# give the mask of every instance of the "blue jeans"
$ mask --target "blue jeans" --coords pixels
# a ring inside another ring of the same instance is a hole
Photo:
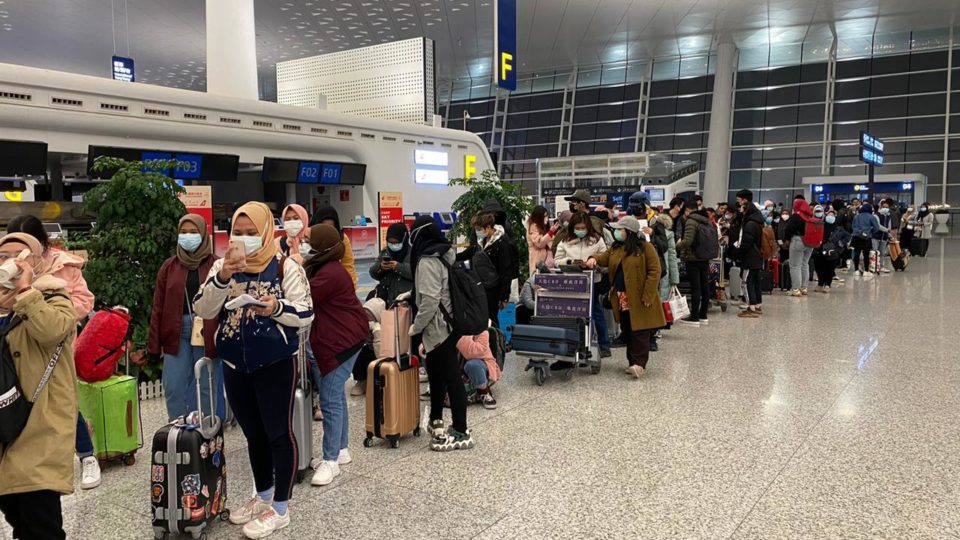
[[[488,374],[486,364],[483,359],[470,359],[465,362],[463,369],[473,387],[478,390],[485,389],[488,385]]]
[[[321,378],[319,389],[320,405],[323,416],[323,440],[322,445],[324,461],[336,461],[341,450],[348,448],[349,435],[347,402],[344,384],[350,376],[358,354],[355,354],[336,369]]]
[[[196,400],[196,387],[197,381],[194,375],[194,365],[204,354],[204,347],[195,347],[190,344],[193,324],[192,316],[184,315],[178,355],[164,354],[162,381],[169,421],[199,409]],[[221,419],[225,419],[225,403],[223,385],[223,367],[221,359],[215,359],[214,390],[217,394],[216,413]],[[210,397],[206,371],[204,369],[201,389],[204,411],[209,414]]]
[[[606,350],[611,348],[609,333],[607,326],[606,319],[602,302],[595,298],[594,297],[592,313],[592,318],[597,339],[598,344],[601,350]]]
[[[78,411],[77,427],[75,441],[75,450],[79,459],[83,459],[94,455],[94,448],[86,422],[82,414]]]

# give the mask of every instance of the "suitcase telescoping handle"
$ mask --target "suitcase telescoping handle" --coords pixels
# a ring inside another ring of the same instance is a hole
[[[203,357],[195,363],[194,371],[197,382],[196,392],[197,396],[198,411],[200,418],[200,423],[199,430],[205,438],[210,439],[219,434],[221,420],[216,414],[216,401],[217,397],[214,386],[214,367],[213,360],[207,357]],[[203,367],[207,367],[210,402],[209,415],[204,415],[201,395],[202,373]]]
[[[306,392],[310,391],[309,383],[310,379],[310,368],[307,356],[307,348],[309,345],[310,326],[299,329],[298,334],[298,339],[299,343],[297,357],[297,368],[300,374],[300,387]]]

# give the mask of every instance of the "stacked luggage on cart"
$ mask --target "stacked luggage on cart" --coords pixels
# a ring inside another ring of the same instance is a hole
[[[563,371],[565,378],[572,377],[575,370],[587,366],[594,374],[599,373],[601,366],[599,352],[593,350],[590,320],[594,301],[592,271],[564,273],[537,273],[534,279],[538,290],[534,314],[529,325],[517,325],[512,328],[511,346],[518,358],[528,358],[528,364],[524,370],[533,370],[536,383],[542,386],[552,371]]]

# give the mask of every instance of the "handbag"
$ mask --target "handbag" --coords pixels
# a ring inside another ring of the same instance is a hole
[[[675,321],[675,318],[672,311],[669,300],[661,302],[663,309],[666,323],[671,323]]]
[[[680,293],[678,287],[672,287],[668,301],[674,320],[681,319],[690,315],[690,310],[688,306],[686,298]]]

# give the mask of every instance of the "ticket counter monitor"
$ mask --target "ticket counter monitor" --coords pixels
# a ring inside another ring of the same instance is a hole
[[[457,214],[454,212],[434,212],[433,215],[434,219],[443,232],[452,229],[456,222]]]
[[[890,199],[911,206],[926,200],[927,179],[925,175],[916,173],[906,174],[881,174],[875,175],[874,193],[870,192],[867,175],[836,176],[818,177],[806,177],[802,180],[808,199],[817,204],[824,204],[840,198],[848,202],[853,199]]]

